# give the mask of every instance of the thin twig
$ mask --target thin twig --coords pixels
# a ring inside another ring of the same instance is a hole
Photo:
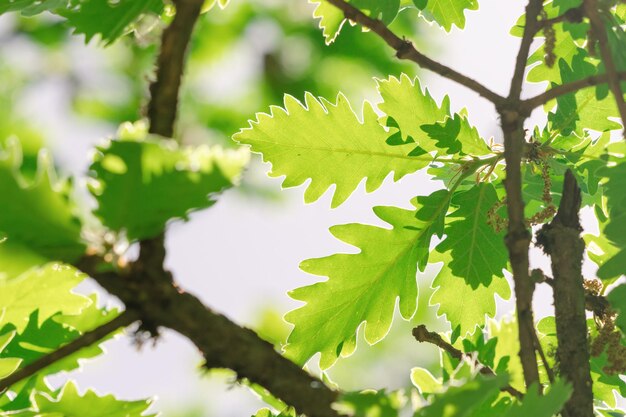
[[[542,361],[548,377],[550,383],[554,383],[555,378],[554,373],[548,362],[548,361],[542,346],[541,345],[539,338],[536,332],[533,333],[535,340],[535,348],[538,353]]]
[[[69,343],[23,367],[0,381],[0,392],[4,392],[7,388],[20,381],[31,376],[49,366],[75,353],[84,348],[92,345],[118,329],[129,325],[138,319],[138,316],[133,312],[126,310],[114,319],[103,325],[93,330],[86,332],[74,340]]]
[[[516,60],[515,68],[510,87],[509,98],[519,99],[521,94],[525,71],[531,45],[537,32],[542,27],[538,21],[538,17],[542,9],[543,0],[529,0],[526,9],[526,20],[522,39]]]
[[[449,354],[454,358],[458,360],[468,359],[472,360],[471,357],[444,340],[438,333],[429,331],[425,325],[419,325],[413,329],[412,333],[414,337],[418,342],[422,343],[426,342],[435,345]],[[489,367],[479,362],[478,359],[473,359],[475,365],[479,366],[479,372],[486,375],[496,376],[495,372]],[[501,391],[507,392],[513,396],[520,399],[524,396],[522,393],[510,385],[507,385],[501,388]]]
[[[343,0],[328,0],[328,2],[342,10],[346,18],[363,26],[369,29],[380,37],[391,47],[396,51],[396,58],[413,61],[421,67],[434,72],[445,78],[452,80],[472,90],[493,103],[498,105],[504,101],[504,98],[477,81],[460,73],[455,70],[436,61],[426,56],[417,50],[412,42],[401,38],[394,33],[380,20],[371,18],[357,8]]]
[[[578,91],[584,88],[595,86],[607,83],[609,78],[607,74],[598,74],[561,85],[556,85],[544,92],[534,97],[522,101],[521,106],[528,111],[545,104],[561,96]],[[616,75],[619,80],[626,81],[626,72],[618,72]]]
[[[623,137],[626,138],[626,105],[621,88],[620,81],[615,63],[613,59],[605,26],[598,12],[598,5],[596,0],[584,0],[583,4],[585,13],[589,19],[593,33],[598,41],[601,57],[605,67],[608,78],[608,84],[615,98],[622,122],[625,129],[623,131]]]

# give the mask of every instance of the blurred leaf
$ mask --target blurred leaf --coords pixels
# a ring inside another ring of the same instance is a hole
[[[15,278],[0,282],[0,310],[2,314],[0,321],[1,327],[9,323],[14,325],[17,331],[21,333],[26,327],[32,312],[38,310],[38,326],[58,312],[65,314],[78,314],[91,303],[90,299],[72,292],[73,288],[87,277],[70,266],[53,263],[40,268],[30,270]]]
[[[215,203],[215,194],[235,184],[242,170],[248,161],[248,153],[244,150],[232,151],[214,147],[179,148],[172,142],[166,143],[159,140],[146,139],[138,141],[132,140],[116,140],[98,148],[99,152],[90,168],[90,174],[96,182],[91,184],[90,189],[98,201],[98,207],[94,212],[108,228],[117,231],[125,231],[129,240],[149,238],[157,235],[162,232],[168,220],[176,218],[186,219],[190,211],[209,207]]]
[[[40,152],[36,178],[32,181],[26,180],[19,171],[21,163],[21,150],[18,142],[12,141],[5,150],[0,149],[0,208],[0,232],[4,233],[12,243],[20,244],[48,259],[71,261],[76,260],[85,250],[80,236],[81,224],[75,216],[75,207],[69,196],[71,184],[67,181],[58,181],[49,154]]]

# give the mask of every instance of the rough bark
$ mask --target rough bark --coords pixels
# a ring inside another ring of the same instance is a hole
[[[573,386],[573,394],[563,409],[568,417],[593,417],[593,404],[592,381],[590,375],[590,359],[585,310],[585,293],[581,269],[585,244],[580,236],[581,228],[579,220],[579,213],[581,202],[580,190],[572,173],[568,170],[566,174],[561,202],[556,217],[538,232],[537,241],[551,258],[552,264],[555,313],[558,345],[557,358],[560,375],[568,380]]]

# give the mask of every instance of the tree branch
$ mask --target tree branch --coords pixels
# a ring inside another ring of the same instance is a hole
[[[438,333],[429,331],[428,330],[425,325],[419,325],[413,329],[412,334],[417,341],[421,343],[431,343],[450,354],[454,358],[458,360],[469,359],[469,355],[467,355],[444,340]],[[477,358],[473,361],[476,365],[480,365],[479,372],[486,375],[496,376],[495,372],[489,367],[479,362]],[[519,399],[523,397],[522,393],[510,385],[507,385],[500,390],[506,392]]]
[[[99,272],[100,259],[96,257],[84,257],[77,266],[93,278],[110,293],[118,297],[126,306],[128,310],[135,311],[149,328],[167,327],[188,338],[199,350],[205,359],[207,368],[229,368],[236,372],[238,378],[245,378],[266,388],[274,395],[293,407],[300,413],[312,417],[338,417],[337,413],[331,406],[337,399],[338,393],[330,389],[320,380],[310,375],[300,367],[278,353],[271,344],[259,338],[254,331],[239,326],[224,316],[214,312],[194,296],[185,292],[164,278],[170,273],[162,269],[163,277],[145,278],[145,271],[131,269],[120,273],[108,272]]]
[[[504,101],[504,98],[477,81],[462,74],[451,68],[431,59],[418,51],[410,41],[400,38],[393,32],[380,20],[371,18],[355,7],[343,0],[328,0],[328,2],[342,10],[346,18],[354,22],[358,23],[374,32],[396,51],[396,57],[400,59],[409,60],[414,62],[421,67],[436,73],[443,77],[456,82],[472,90],[493,103],[498,105]]]
[[[0,392],[3,392],[12,385],[26,378],[31,376],[49,366],[75,353],[84,348],[96,343],[111,333],[122,327],[126,327],[139,318],[134,312],[124,311],[117,317],[105,324],[93,330],[86,332],[74,340],[52,352],[39,358],[31,363],[26,365],[4,379],[0,380]]]
[[[172,22],[163,32],[160,51],[157,61],[156,79],[150,86],[151,99],[148,105],[147,115],[150,123],[149,132],[166,137],[172,137],[174,132],[174,126],[177,114],[179,92],[185,61],[185,56],[194,26],[199,16],[203,2],[202,0],[175,0],[176,13]]]
[[[505,147],[506,177],[504,181],[507,202],[508,222],[508,231],[505,239],[514,279],[520,350],[519,355],[523,369],[526,386],[539,382],[539,376],[535,345],[536,336],[532,308],[532,301],[535,285],[529,274],[529,248],[531,237],[526,225],[524,214],[524,204],[522,192],[521,163],[526,143],[524,127],[524,123],[529,114],[520,105],[520,100],[526,65],[532,41],[540,26],[538,19],[543,4],[543,0],[529,0],[526,9],[526,23],[511,83],[509,95],[504,105],[498,108],[500,115]]]
[[[585,245],[579,234],[582,230],[579,220],[579,212],[581,204],[581,194],[572,171],[566,171],[561,202],[556,216],[551,223],[544,225],[537,235],[537,243],[543,247],[546,254],[550,255],[552,262],[555,315],[558,345],[557,356],[560,366],[560,372],[573,386],[573,394],[566,404],[564,410],[569,417],[588,417],[593,415],[593,401],[592,382],[590,374],[590,359],[585,310],[585,292],[581,270]]]
[[[583,3],[585,13],[590,21],[592,31],[598,41],[601,57],[605,67],[608,80],[608,84],[614,96],[624,128],[622,137],[626,138],[626,103],[624,99],[616,66],[612,56],[606,31],[605,26],[598,12],[598,5],[596,0],[584,0]]]
[[[529,0],[525,11],[526,21],[522,39],[516,60],[514,72],[510,88],[509,97],[519,101],[521,93],[527,61],[529,54],[531,45],[538,30],[541,29],[541,23],[537,20],[543,6],[543,0]]]
[[[536,96],[521,102],[521,106],[528,112],[532,111],[535,108],[545,104],[552,100],[564,95],[578,91],[584,88],[600,85],[608,82],[609,78],[607,74],[598,74],[561,85],[557,85]],[[619,80],[626,81],[626,72],[618,72],[616,75]]]

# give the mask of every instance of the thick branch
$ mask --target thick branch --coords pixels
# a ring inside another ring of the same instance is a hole
[[[605,26],[598,11],[598,4],[596,0],[584,0],[583,3],[585,13],[589,19],[593,33],[598,42],[601,57],[605,67],[608,78],[608,84],[615,98],[622,122],[622,125],[626,128],[626,105],[621,88],[620,81],[615,63],[613,59]],[[626,139],[626,129],[622,132]]]
[[[609,78],[607,74],[598,74],[561,85],[557,85],[536,96],[521,102],[521,106],[528,112],[532,111],[535,108],[545,104],[552,100],[564,95],[578,91],[584,88],[600,85],[608,82]],[[616,75],[619,80],[626,81],[626,72],[618,72]]]
[[[452,80],[472,90],[493,103],[497,105],[503,102],[504,98],[477,81],[466,76],[449,67],[439,63],[419,52],[411,42],[405,39],[400,38],[393,32],[380,20],[371,18],[352,5],[343,0],[329,0],[327,1],[342,10],[346,18],[360,24],[374,32],[379,36],[391,47],[396,51],[397,58],[413,61],[421,67],[434,72],[445,78]]]
[[[530,50],[531,45],[537,32],[541,27],[541,23],[537,20],[542,8],[543,0],[529,0],[526,9],[526,21],[520,48],[517,55],[513,78],[510,86],[509,99],[519,100],[521,93],[526,65]]]
[[[529,246],[531,238],[530,234],[526,227],[524,212],[524,203],[522,195],[521,161],[525,143],[523,124],[523,119],[514,111],[501,111],[502,125],[504,137],[506,169],[506,177],[504,181],[507,199],[508,225],[508,232],[505,239],[513,274],[513,278],[515,286],[516,306],[519,329],[520,350],[519,354],[524,373],[525,382],[527,387],[539,381],[538,366],[535,353],[535,332],[532,305],[532,301],[534,290],[534,281],[530,278],[529,269]]]
[[[585,310],[585,292],[581,270],[585,244],[580,236],[581,228],[579,220],[579,212],[581,204],[581,194],[573,174],[568,169],[565,178],[561,202],[556,217],[541,229],[537,237],[537,241],[551,257],[552,262],[555,315],[558,341],[557,356],[560,367],[560,372],[573,386],[573,393],[565,408],[568,417],[593,417],[593,404],[592,381],[590,375],[590,359]]]
[[[12,385],[22,380],[31,376],[49,366],[77,352],[86,347],[88,347],[102,339],[119,328],[128,326],[138,318],[134,312],[125,311],[109,322],[95,329],[85,333],[69,343],[23,367],[4,379],[0,380],[0,392],[3,392]]]
[[[428,330],[425,325],[419,325],[413,329],[412,333],[416,340],[421,343],[431,343],[448,353],[454,358],[458,360],[468,359],[470,357],[444,340],[438,333],[429,331]],[[480,365],[479,372],[486,375],[496,376],[495,372],[490,367],[486,366],[475,359],[474,362],[476,365]],[[517,398],[522,398],[523,394],[508,384],[500,390],[507,392]]]
[[[162,277],[145,278],[142,271],[131,271],[123,275],[112,273],[97,273],[99,261],[96,257],[85,257],[79,266],[109,292],[121,299],[128,309],[137,312],[144,323],[151,327],[163,326],[176,331],[189,339],[201,352],[209,368],[229,368],[236,372],[239,378],[245,378],[266,388],[274,395],[295,408],[298,412],[311,417],[337,417],[337,412],[331,408],[331,404],[336,401],[338,393],[330,389],[320,380],[310,375],[300,367],[278,353],[272,345],[258,337],[254,331],[239,326],[222,315],[216,313],[205,306],[194,296],[183,291]],[[167,270],[160,273],[170,276]]]

